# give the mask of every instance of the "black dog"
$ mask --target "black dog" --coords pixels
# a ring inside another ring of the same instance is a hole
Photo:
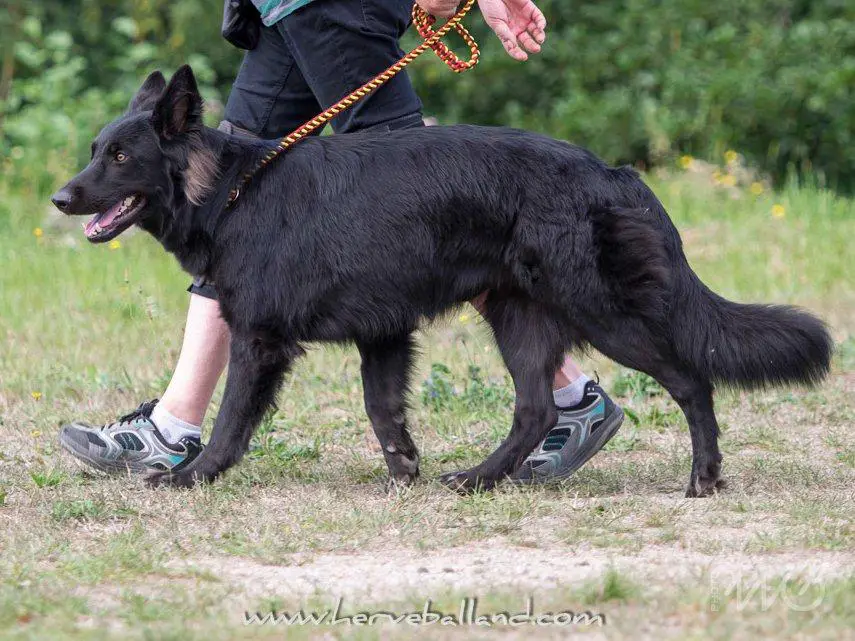
[[[229,190],[273,145],[208,130],[201,122],[202,101],[190,68],[184,66],[167,83],[158,71],[148,78],[123,116],[106,127],[93,144],[91,163],[52,198],[65,214],[96,214],[85,228],[91,242],[105,242],[135,223],[155,236],[189,273],[215,281],[233,340],[225,396],[208,447],[185,471],[149,477],[150,483],[186,486],[213,479],[241,458],[260,419],[272,404],[283,375],[308,341],[355,341],[361,354],[366,409],[381,445],[393,480],[409,483],[418,475],[418,455],[405,423],[406,396],[413,351],[412,333],[419,324],[487,290],[486,316],[517,390],[511,433],[492,455],[472,470],[444,475],[442,481],[458,489],[488,488],[515,470],[555,423],[550,381],[566,350],[590,345],[621,364],[650,374],[667,389],[686,415],[691,432],[693,459],[688,496],[705,495],[719,486],[721,457],[712,397],[714,382],[746,387],[820,380],[828,371],[833,344],[822,322],[795,308],[737,304],[723,299],[703,285],[686,262],[678,233],[658,200],[631,168],[610,168],[584,149],[534,134],[507,129],[455,126],[305,139],[256,176],[231,210],[225,207]]]

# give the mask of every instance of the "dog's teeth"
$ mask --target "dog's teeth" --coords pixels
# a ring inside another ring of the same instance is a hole
[[[96,223],[94,227],[94,230],[96,234],[100,234],[103,230],[101,226],[100,225]]]
[[[134,198],[133,197],[129,197],[125,199],[124,198],[123,205],[125,207],[130,207],[133,203]]]

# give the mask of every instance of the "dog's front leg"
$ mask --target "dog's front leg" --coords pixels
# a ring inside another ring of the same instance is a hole
[[[411,335],[407,335],[381,341],[360,342],[358,346],[362,359],[362,375],[366,410],[382,449],[390,474],[389,489],[402,485],[411,485],[419,474],[419,457],[415,444],[408,432],[406,424],[406,394],[408,389],[413,347]]]
[[[295,358],[304,352],[295,344],[283,344],[253,336],[232,335],[228,376],[221,409],[216,419],[211,439],[201,454],[187,467],[175,473],[165,472],[152,474],[146,479],[150,486],[166,485],[190,487],[199,482],[209,482],[239,461],[247,449],[252,435],[265,413],[272,405],[284,374]]]

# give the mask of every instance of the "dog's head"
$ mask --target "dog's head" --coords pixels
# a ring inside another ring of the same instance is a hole
[[[202,127],[202,100],[190,66],[182,66],[168,82],[158,70],[151,74],[131,101],[125,114],[105,127],[92,144],[91,162],[54,195],[52,201],[64,214],[92,216],[83,228],[87,239],[94,243],[109,241],[133,225],[138,224],[157,233],[180,202],[200,203],[215,177],[217,163],[200,142]]]

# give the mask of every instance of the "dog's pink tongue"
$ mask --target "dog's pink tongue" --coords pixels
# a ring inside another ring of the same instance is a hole
[[[102,214],[96,214],[85,224],[84,233],[87,237],[93,236],[96,232],[96,224],[102,229],[107,227],[116,217],[119,213],[122,204],[121,201]]]
[[[115,219],[119,214],[122,208],[122,201],[119,202],[109,209],[109,210],[102,214],[98,222],[102,228],[108,228]]]

